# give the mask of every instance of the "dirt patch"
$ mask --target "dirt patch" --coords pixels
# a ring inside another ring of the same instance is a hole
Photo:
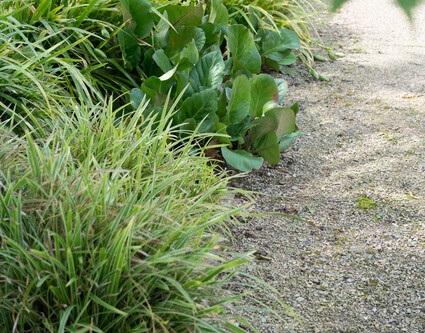
[[[277,319],[259,306],[246,306],[243,310],[263,332],[401,332],[418,333],[425,332],[425,34],[425,9],[418,11],[416,19],[418,27],[415,31],[386,0],[357,0],[330,19],[321,32],[324,40],[346,56],[335,62],[319,64],[318,71],[332,79],[328,82],[318,82],[306,75],[290,78],[290,101],[301,101],[300,127],[305,133],[292,150],[284,154],[278,167],[263,169],[238,182],[237,186],[260,192],[254,211],[261,213],[273,213],[256,218],[236,230],[235,247],[241,251],[255,250],[262,254],[247,270],[271,284],[294,312]]]

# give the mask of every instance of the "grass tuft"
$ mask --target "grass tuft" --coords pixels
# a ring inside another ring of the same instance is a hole
[[[227,332],[226,300],[218,292],[226,279],[226,272],[232,272],[246,261],[245,257],[226,260],[220,255],[221,237],[217,230],[238,211],[223,205],[223,197],[228,193],[226,178],[217,176],[208,158],[193,154],[193,144],[176,141],[177,131],[170,127],[170,113],[166,112],[161,119],[145,115],[146,104],[124,119],[121,110],[114,110],[110,101],[94,107],[79,106],[70,117],[66,111],[50,125],[48,138],[41,140],[28,133],[22,139],[1,126],[0,169],[0,326],[6,332]]]

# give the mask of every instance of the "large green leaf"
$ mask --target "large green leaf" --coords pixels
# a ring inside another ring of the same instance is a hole
[[[202,5],[185,5],[177,4],[175,5],[168,5],[163,7],[162,11],[167,13],[168,19],[172,26],[177,29],[182,26],[189,26],[196,27],[201,25],[204,12]]]
[[[200,130],[200,132],[210,132],[214,129],[216,124],[218,121],[218,117],[216,114],[218,106],[218,97],[216,89],[207,89],[195,94],[192,96],[185,99],[182,104],[181,108],[179,112],[178,117],[179,122],[183,122],[186,118],[187,119],[193,118],[197,123],[202,123]]]
[[[199,59],[199,52],[197,48],[196,44],[194,40],[191,41],[180,53],[180,57],[179,61],[181,68],[185,68],[188,67],[190,68],[198,63]]]
[[[248,116],[241,121],[241,122],[233,124],[229,124],[227,127],[227,132],[231,137],[232,141],[244,141],[247,132],[252,126],[251,116]]]
[[[228,107],[229,124],[238,124],[242,122],[246,117],[250,115],[251,103],[251,84],[248,78],[244,75],[240,75],[234,80],[232,90],[231,96]]]
[[[221,45],[222,37],[222,28],[218,25],[208,22],[206,22],[201,26],[204,31],[206,39],[205,46],[206,47],[212,46]]]
[[[170,71],[173,67],[168,57],[165,53],[163,49],[157,49],[152,56],[153,59],[157,65],[164,73]]]
[[[125,28],[118,33],[118,39],[121,50],[124,63],[127,68],[132,69],[138,66],[142,59],[142,55],[141,48],[138,42],[136,37],[134,35],[129,29]]]
[[[249,134],[249,141],[251,145],[255,147],[260,139],[266,135],[271,132],[275,133],[278,141],[284,136],[292,133],[297,131],[296,118],[297,108],[296,104],[290,108],[279,107],[270,110],[266,112],[266,114],[255,122]]]
[[[146,96],[150,99],[153,104],[158,106],[162,106],[166,99],[168,93],[172,87],[172,83],[169,81],[162,81],[159,77],[151,76],[142,83],[141,88],[142,92],[146,94]]]
[[[298,49],[300,48],[300,41],[297,35],[294,31],[285,28],[281,28],[279,31],[264,29],[259,30],[259,35],[261,38],[261,43],[262,51],[265,55],[276,52],[282,52],[282,51]]]
[[[272,118],[276,124],[275,132],[279,140],[283,136],[292,133],[297,130],[296,121],[296,113],[293,108],[286,108],[280,107],[268,111],[265,116]]]
[[[274,78],[269,75],[265,74],[260,74],[253,77],[251,81],[251,109],[250,113],[252,117],[261,117],[263,114],[263,110],[265,105],[270,102],[273,101],[277,102],[279,98],[279,94],[278,87]]]
[[[278,163],[280,159],[279,141],[277,137],[275,132],[269,132],[262,137],[256,142],[255,147],[255,151],[266,160],[269,164],[273,165]]]
[[[263,57],[268,60],[267,64],[271,67],[275,69],[276,65],[275,65],[269,61],[276,63],[278,68],[279,65],[289,65],[293,64],[296,60],[296,56],[291,51],[300,48],[300,42],[298,37],[296,33],[288,29],[283,28],[278,31],[271,30],[265,29],[261,29],[258,34],[259,34],[261,41],[261,52]]]
[[[170,58],[174,56],[179,54],[188,44],[194,41],[196,46],[198,50],[201,50],[205,44],[206,39],[204,31],[198,27],[186,26],[182,26],[174,30],[170,30],[168,37],[168,44],[166,50],[167,53]]]
[[[218,49],[203,56],[193,69],[191,71],[189,77],[189,82],[190,86],[189,92],[195,92],[200,91],[207,88],[213,88],[217,89],[223,83],[225,65],[224,63],[222,54],[219,49]]]
[[[261,57],[257,49],[252,33],[248,29],[248,28],[242,25],[233,25],[228,28],[227,37],[227,46],[230,52],[233,67],[232,69],[233,73],[251,73],[255,74],[260,72],[261,68]]]
[[[208,114],[212,113],[216,113],[218,105],[218,100],[217,91],[214,89],[209,89],[196,93],[190,97],[186,98],[183,102],[181,108],[181,113],[184,118],[192,118],[197,120],[201,120]]]
[[[147,0],[121,0],[123,11],[124,20],[131,23],[130,27],[135,34],[140,38],[144,38],[150,34],[153,28],[154,24],[154,16],[152,12],[152,7],[151,3]]]
[[[242,150],[231,150],[226,147],[222,147],[221,150],[224,159],[228,165],[237,170],[244,172],[249,172],[253,170],[257,170],[260,169],[264,161],[262,157],[258,157],[246,151]]]
[[[228,23],[229,18],[229,14],[227,9],[225,5],[224,6],[221,0],[211,0],[210,5],[209,22],[218,25],[222,26],[226,26]]]

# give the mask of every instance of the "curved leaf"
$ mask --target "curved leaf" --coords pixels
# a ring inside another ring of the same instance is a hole
[[[261,57],[257,49],[252,33],[244,25],[233,25],[228,28],[227,39],[227,46],[230,51],[233,67],[232,69],[233,73],[246,73],[246,72],[255,74],[260,72],[261,68]]]
[[[244,172],[249,172],[253,170],[257,170],[260,169],[264,161],[262,157],[258,157],[246,151],[242,150],[231,150],[226,147],[222,147],[221,150],[223,157],[228,165],[237,170]]]

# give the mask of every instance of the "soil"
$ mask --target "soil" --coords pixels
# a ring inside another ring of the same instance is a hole
[[[283,154],[281,163],[275,167],[266,167],[238,181],[237,186],[258,192],[253,209],[257,216],[235,230],[235,247],[239,252],[255,251],[256,258],[246,271],[266,281],[285,304],[278,313],[270,313],[270,293],[262,291],[264,306],[248,301],[239,311],[250,318],[260,332],[334,332],[425,333],[425,7],[418,9],[412,24],[387,0],[352,0],[341,12],[332,16],[323,13],[324,24],[320,30],[323,42],[346,55],[334,62],[318,63],[317,70],[331,79],[327,82],[317,81],[306,73],[293,77],[285,76],[289,83],[288,103],[299,100],[303,108],[299,116],[299,127],[305,134],[290,151]]]

